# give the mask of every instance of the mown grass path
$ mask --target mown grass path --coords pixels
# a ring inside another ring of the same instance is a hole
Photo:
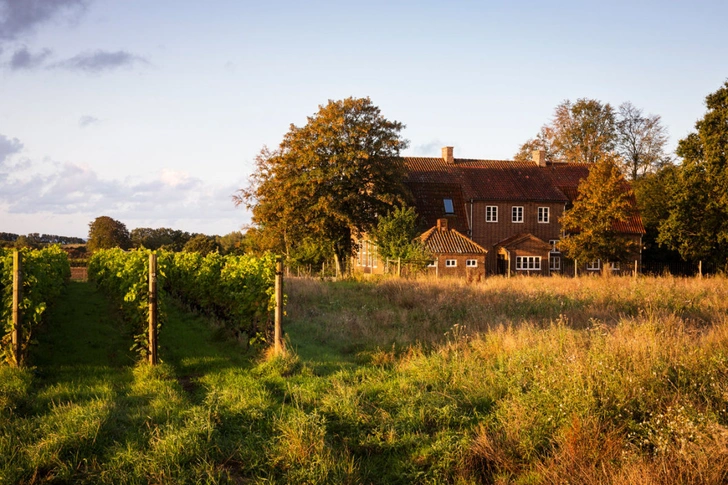
[[[155,475],[160,478],[181,473],[171,472],[164,462],[170,456],[155,456],[164,430],[182,429],[197,403],[205,402],[207,389],[198,382],[204,376],[249,368],[249,358],[238,344],[220,339],[203,318],[190,314],[172,302],[167,307],[168,318],[160,335],[160,354],[164,364],[154,369],[137,363],[138,357],[129,350],[132,340],[127,328],[108,301],[91,283],[70,282],[56,305],[49,310],[47,325],[39,332],[30,356],[31,369],[26,371],[25,380],[32,383],[9,409],[13,413],[1,418],[0,449],[5,452],[0,460],[0,483],[25,483],[68,482],[77,483],[118,482],[120,477],[128,477],[128,483],[144,483]]]

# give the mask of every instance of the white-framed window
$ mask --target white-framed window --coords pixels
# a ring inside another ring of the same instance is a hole
[[[377,245],[370,241],[365,240],[360,242],[359,247],[359,252],[357,260],[357,266],[372,267],[376,268],[378,265],[377,259],[378,253],[378,249]]]
[[[538,223],[549,223],[549,207],[538,207]]]
[[[553,253],[560,253],[560,250],[558,246],[559,240],[557,239],[552,239],[548,241],[551,246],[551,248],[550,252]]]
[[[486,206],[486,214],[485,218],[486,222],[498,222],[498,207],[496,206]]]
[[[427,265],[428,268],[432,268],[437,267],[437,260],[435,260],[431,262]]]
[[[445,266],[448,267],[456,267],[457,265],[457,260],[455,259],[446,259],[446,263]]]
[[[513,206],[512,209],[512,222],[515,223],[523,223],[523,206]]]
[[[447,199],[443,199],[444,206],[446,215],[447,214],[454,214],[454,207],[452,199],[451,199],[445,198]]]
[[[561,269],[561,257],[552,255],[549,258],[550,266],[550,270],[555,271],[560,271]]]
[[[601,269],[601,264],[600,260],[596,260],[594,261],[588,262],[586,265],[586,269],[589,271],[597,271]]]
[[[516,256],[516,270],[523,271],[541,270],[541,256]]]
[[[467,259],[466,262],[466,267],[470,267],[473,268],[478,266],[478,263],[476,259]]]
[[[620,263],[618,262],[610,262],[609,264],[610,270],[615,271],[619,271],[620,269]]]

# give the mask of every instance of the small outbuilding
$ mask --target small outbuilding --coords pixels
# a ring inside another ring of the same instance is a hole
[[[420,239],[429,252],[434,256],[434,261],[427,267],[428,273],[440,276],[477,277],[485,276],[487,250],[456,230],[448,227],[448,218],[437,219],[437,225],[421,235]]]

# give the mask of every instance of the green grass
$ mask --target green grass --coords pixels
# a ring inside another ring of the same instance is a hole
[[[162,366],[135,365],[129,334],[107,302],[88,283],[70,283],[31,352],[33,369],[18,370],[0,366],[0,483],[504,483],[523,484],[548,483],[725,483],[728,478],[728,283],[723,277],[707,280],[603,278],[491,278],[479,284],[451,281],[416,281],[324,282],[294,278],[288,281],[287,358],[266,358],[227,338],[203,316],[191,314],[171,301],[160,338]]]

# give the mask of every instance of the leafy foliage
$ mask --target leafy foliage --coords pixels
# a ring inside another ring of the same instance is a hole
[[[351,251],[351,231],[368,230],[376,223],[376,216],[407,200],[407,191],[404,184],[404,167],[398,155],[408,144],[398,135],[405,126],[399,122],[386,120],[368,98],[349,98],[339,101],[329,101],[301,127],[292,125],[277,150],[263,149],[256,160],[256,171],[251,177],[251,185],[235,196],[236,203],[245,205],[253,211],[253,223],[257,226],[256,236],[264,248],[290,255],[293,248],[306,237],[330,241],[339,260],[343,262]]]
[[[259,258],[250,255],[236,256],[223,256],[215,252],[204,255],[192,252],[166,253],[165,258],[169,263],[166,282],[168,290],[186,304],[219,318],[233,331],[239,334],[243,332],[251,338],[264,339],[268,331],[269,314],[275,304],[274,295],[275,263],[273,255],[269,254]]]
[[[202,234],[197,234],[187,241],[183,248],[183,251],[188,252],[195,252],[204,256],[210,253],[216,252],[220,252],[221,247],[215,236],[209,236]]]
[[[661,117],[657,115],[644,115],[641,109],[637,108],[627,101],[619,106],[616,128],[617,137],[616,142],[617,151],[622,156],[623,170],[625,174],[634,181],[648,173],[653,172],[671,161],[665,151],[668,138],[667,130],[661,123]]]
[[[618,167],[616,158],[611,155],[606,155],[591,167],[589,174],[580,184],[578,190],[579,194],[572,208],[566,211],[561,219],[562,228],[568,235],[560,241],[560,248],[568,257],[582,261],[593,261],[599,259],[603,261],[624,261],[630,251],[635,249],[633,244],[629,239],[615,231],[614,222],[627,221],[633,209],[631,201],[632,193]]]
[[[123,249],[128,249],[132,246],[129,232],[124,224],[107,216],[102,216],[97,218],[89,224],[89,232],[87,246],[88,251],[93,252],[100,249],[107,249],[117,247]]]
[[[616,137],[616,126],[614,111],[610,104],[603,104],[597,100],[582,98],[573,103],[567,100],[557,106],[551,124],[545,125],[535,139],[527,140],[513,159],[521,161],[531,160],[531,154],[533,150],[542,149],[546,151],[546,162],[596,163],[604,153],[610,152],[614,149]]]
[[[658,241],[675,250],[685,259],[702,259],[721,264],[728,262],[728,80],[720,89],[706,97],[707,113],[695,124],[697,130],[678,142],[677,155],[682,158],[674,183],[666,187],[670,194],[669,215],[660,225]]]
[[[140,250],[124,251],[118,248],[95,251],[88,264],[88,276],[118,305],[125,320],[131,325],[134,343],[131,348],[139,353],[143,360],[148,355],[149,283],[148,284],[150,250]],[[162,256],[157,259],[158,268],[157,273],[158,281],[157,290],[158,326],[160,329],[166,317],[165,308],[164,278],[169,264],[168,259]]]
[[[66,254],[59,246],[55,245],[38,250],[24,249],[20,252],[23,264],[22,269],[23,277],[22,300],[20,307],[22,314],[22,325],[21,362],[24,357],[33,338],[33,331],[41,322],[48,305],[58,298],[65,282],[70,276],[70,265]],[[0,249],[0,295],[2,299],[1,314],[3,331],[0,349],[0,356],[4,362],[13,362],[15,358],[11,347],[13,284],[13,252]]]
[[[423,263],[432,257],[416,237],[419,232],[417,228],[417,214],[413,207],[407,207],[403,206],[395,209],[379,219],[376,227],[372,232],[373,239],[377,246],[382,258],[396,260],[400,259],[405,262],[416,261]]]

